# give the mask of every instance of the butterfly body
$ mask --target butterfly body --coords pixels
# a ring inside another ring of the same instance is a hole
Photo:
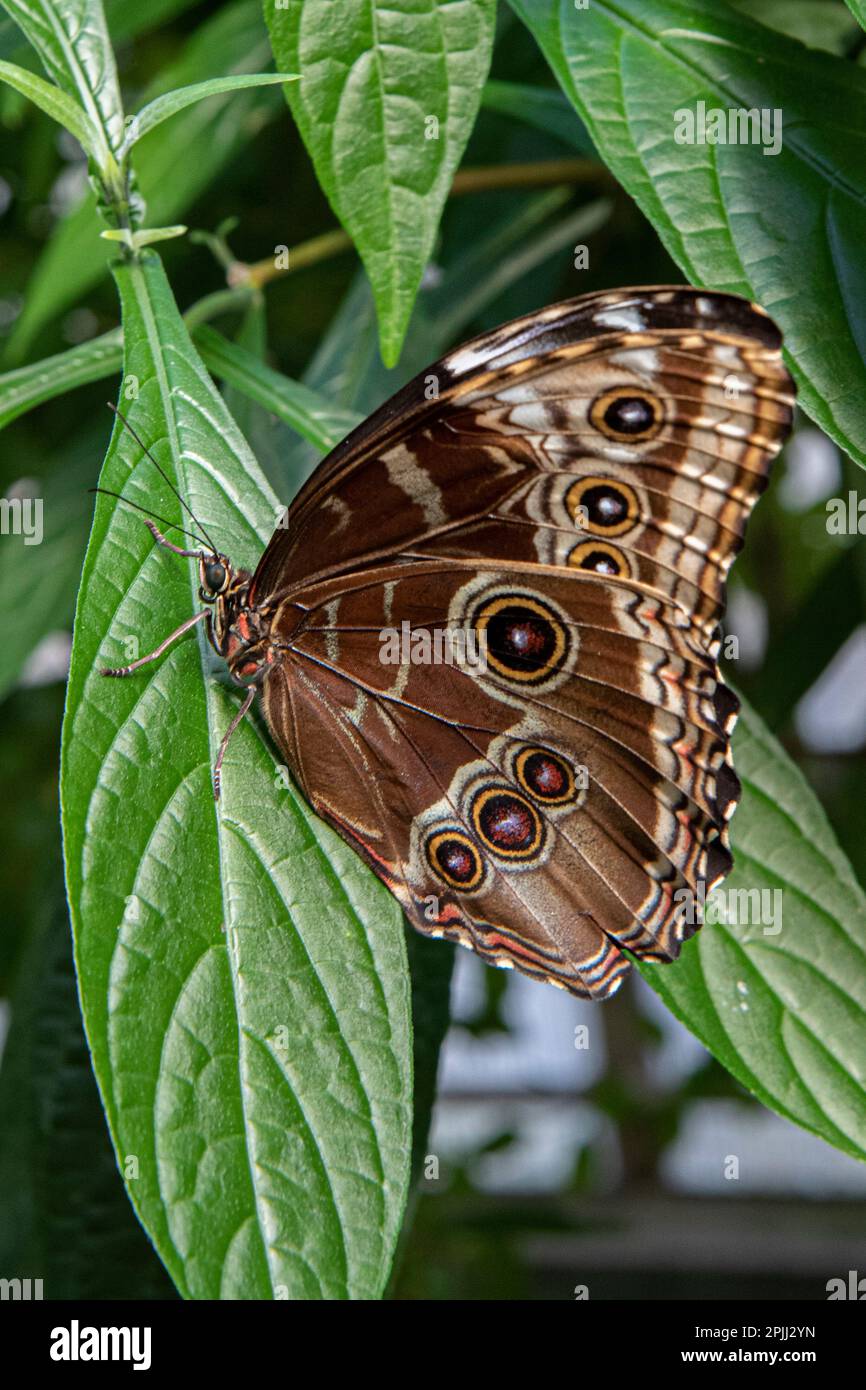
[[[265,720],[293,776],[316,810],[369,862],[420,931],[466,944],[492,964],[511,966],[589,998],[612,994],[629,965],[623,949],[656,962],[674,959],[700,918],[687,910],[731,868],[726,829],[740,791],[729,753],[736,703],[717,667],[725,578],[773,458],[790,427],[794,389],[781,360],[779,332],[762,311],[733,296],[675,287],[604,292],[550,307],[479,338],[427,370],[350,435],[312,474],[251,577],[217,555],[219,589],[202,582],[212,641],[238,682],[261,690]]]

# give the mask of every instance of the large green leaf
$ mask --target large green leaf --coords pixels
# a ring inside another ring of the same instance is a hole
[[[861,132],[866,126],[866,70],[803,45],[711,0],[596,0],[584,11],[563,0],[510,0],[537,39],[563,87],[584,120],[601,155],[656,228],[667,249],[693,283],[748,295],[761,303],[780,324],[803,408],[858,462],[866,465],[866,260],[863,235],[866,194]],[[678,111],[696,112],[700,100],[711,110],[756,109],[782,113],[781,151],[768,156],[761,144],[677,143],[675,129],[688,133]]]
[[[336,6],[329,0],[265,0],[264,7],[278,68],[302,75],[285,93],[322,185],[338,217],[354,240],[369,276],[377,305],[382,356],[388,366],[397,360],[424,268],[430,258],[442,208],[473,125],[490,62],[496,0],[360,0],[352,5]]]
[[[238,706],[238,696],[212,679],[210,647],[190,635],[157,662],[126,681],[103,679],[98,668],[124,659],[123,638],[136,637],[143,654],[198,607],[196,567],[154,547],[140,517],[102,496],[98,503],[79,599],[64,733],[62,796],[67,875],[82,1004],[95,1067],[122,1169],[138,1164],[129,1194],[178,1287],[187,1297],[376,1297],[384,1287],[405,1199],[410,1151],[411,1031],[405,949],[398,906],[351,851],[314,817],[275,768],[270,747],[248,719],[230,743],[220,804],[214,805],[210,774],[219,738]],[[122,406],[213,536],[241,565],[255,562],[280,510],[191,345],[156,257],[117,270],[126,336]],[[179,520],[179,508],[130,434],[116,428],[103,472],[102,483]]]
[[[642,966],[642,973],[673,1011],[735,1076],[767,1105],[854,1156],[866,1159],[866,898],[837,842],[821,807],[804,778],[754,712],[745,707],[734,737],[735,763],[744,788],[742,802],[731,824],[736,868],[713,898],[722,921],[708,921],[672,967]]]

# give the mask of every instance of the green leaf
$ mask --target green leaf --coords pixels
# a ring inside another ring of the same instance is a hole
[[[846,0],[848,7],[859,23],[862,29],[866,29],[866,4],[861,0]]]
[[[0,78],[30,100],[53,119],[65,127],[78,141],[87,153],[93,155],[97,148],[97,140],[90,123],[78,104],[57,87],[25,69],[8,62],[0,61]]]
[[[289,0],[284,8],[266,0],[265,12],[277,65],[302,75],[285,93],[322,185],[335,212],[355,242],[370,279],[377,306],[382,358],[388,366],[397,361],[424,268],[431,256],[439,220],[455,172],[472,129],[490,62],[495,16],[495,0],[371,0],[340,7],[339,20],[331,0]]]
[[[298,80],[296,75],[267,73],[245,74],[207,80],[166,93],[145,105],[130,121],[121,153],[126,154],[141,138],[168,118],[187,107],[209,97],[254,87],[282,84]]]
[[[866,70],[804,46],[708,0],[621,0],[616,6],[599,0],[580,13],[556,0],[510,0],[539,43],[562,86],[587,125],[600,154],[655,227],[668,250],[692,283],[746,295],[760,302],[780,325],[804,410],[860,464],[866,464],[866,260],[862,251],[866,186],[860,132],[866,125]],[[782,149],[770,156],[760,144],[677,143],[674,132],[690,133],[680,112],[696,112],[700,100],[711,110],[761,109],[782,114]]]
[[[176,223],[268,118],[285,110],[280,94],[266,87],[239,93],[228,93],[179,113],[172,125],[156,129],[136,147],[135,164],[137,185],[147,205],[149,222],[157,226]],[[6,344],[5,361],[10,367],[20,364],[37,334],[102,278],[112,253],[99,236],[102,224],[97,214],[95,197],[91,194],[57,226],[28,284],[24,307]],[[197,27],[180,60],[163,70],[146,97],[152,100],[161,91],[189,85],[215,73],[258,71],[271,55],[258,6],[239,0]]]
[[[232,343],[217,331],[205,325],[195,330],[195,342],[210,372],[243,392],[296,431],[322,452],[328,452],[363,418],[359,414],[332,406],[320,394],[274,370],[239,345]]]
[[[42,360],[0,375],[0,430],[22,414],[42,403],[77,387],[112,375],[120,371],[122,360],[122,334],[120,329],[114,329],[98,337]]]
[[[3,5],[36,49],[49,75],[59,87],[80,104],[92,135],[93,147],[89,150],[102,174],[108,177],[114,171],[124,134],[124,117],[113,51],[107,29],[101,0],[2,0]]]
[[[731,825],[736,868],[713,898],[727,909],[728,922],[706,923],[672,967],[642,966],[641,974],[723,1065],[765,1104],[857,1158],[866,1156],[866,900],[821,808],[802,775],[754,713],[745,706],[734,736],[735,765],[743,784],[743,798]],[[765,894],[758,912],[756,893]],[[748,912],[744,896],[753,894]]]
[[[94,1065],[123,1171],[135,1156],[138,1176],[127,1184],[138,1213],[181,1292],[194,1298],[373,1298],[384,1288],[405,1200],[410,1150],[411,1030],[402,916],[390,894],[277,774],[269,744],[248,718],[228,746],[221,802],[214,806],[210,776],[218,742],[240,699],[212,679],[210,647],[192,634],[129,680],[107,680],[98,668],[123,659],[123,638],[135,637],[143,654],[199,607],[197,567],[155,547],[139,516],[100,496],[79,597],[64,735],[61,790],[67,872],[80,992]],[[281,510],[194,352],[156,257],[150,252],[142,264],[116,267],[127,347],[121,405],[215,539],[240,564],[253,566]],[[118,425],[112,437],[101,482],[179,521],[180,509],[132,437]]]

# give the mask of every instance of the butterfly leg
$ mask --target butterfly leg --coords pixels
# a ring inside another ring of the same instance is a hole
[[[156,649],[125,667],[115,668],[102,668],[100,674],[104,676],[117,677],[127,677],[143,666],[159,658],[175,639],[180,636],[202,620],[211,616],[207,610],[202,610],[184,622],[163,640]]]
[[[214,800],[219,802],[221,785],[221,769],[225,753],[230,739],[249,709],[255,697],[257,686],[251,686],[242,704],[230,723],[221,742],[214,768],[213,780],[214,784]]]

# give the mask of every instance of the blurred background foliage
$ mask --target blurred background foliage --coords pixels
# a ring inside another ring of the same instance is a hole
[[[572,1297],[582,1284],[596,1297],[820,1297],[825,1279],[866,1263],[866,1181],[858,1165],[764,1111],[664,1013],[640,980],[627,985],[614,1008],[588,1010],[462,957],[432,1139],[419,1149],[420,1196],[391,1291],[408,1298]],[[111,426],[104,402],[115,384],[99,381],[11,422],[0,436],[0,491],[34,478],[45,501],[46,536],[39,548],[3,536],[0,761],[1,910],[0,989],[8,1031],[0,1078],[0,1274],[51,1278],[54,1296],[171,1296],[172,1291],[118,1184],[77,1016],[60,875],[56,783],[65,655],[97,474]],[[535,166],[538,186],[478,190],[450,198],[399,366],[386,371],[379,357],[370,295],[351,248],[316,257],[218,318],[219,329],[279,370],[319,388],[344,410],[368,412],[428,361],[458,341],[539,305],[601,287],[682,280],[653,230],[597,159],[583,127],[552,97],[560,125],[506,114],[491,88],[462,166]],[[749,543],[733,572],[729,626],[741,643],[733,678],[807,774],[862,882],[866,880],[866,549],[860,539],[827,535],[826,500],[858,489],[859,470],[803,419],[751,524]],[[279,89],[260,89],[197,106],[143,141],[138,166],[153,225],[182,220],[197,232],[161,248],[181,308],[226,288],[225,255],[252,264],[333,230],[335,222]],[[0,330],[8,367],[55,354],[116,327],[118,305],[95,229],[82,152],[47,118],[6,87],[0,91]],[[172,85],[268,64],[267,38],[258,4],[154,0],[142,7],[109,0],[106,8],[129,107]],[[864,37],[846,6],[830,0],[742,5],[764,22],[859,62]],[[274,417],[227,386],[230,405],[280,496],[289,496],[315,454]],[[554,89],[546,63],[511,11],[500,10],[492,77]],[[0,57],[36,66],[10,20],[0,20]],[[431,970],[450,970],[449,946],[413,945]],[[582,1022],[593,1031],[592,1064],[572,1039]],[[724,1181],[724,1158],[743,1156],[740,1182]],[[574,269],[577,244],[589,246],[589,268]],[[590,162],[563,179],[561,160]],[[442,1020],[418,1020],[433,1038]]]

